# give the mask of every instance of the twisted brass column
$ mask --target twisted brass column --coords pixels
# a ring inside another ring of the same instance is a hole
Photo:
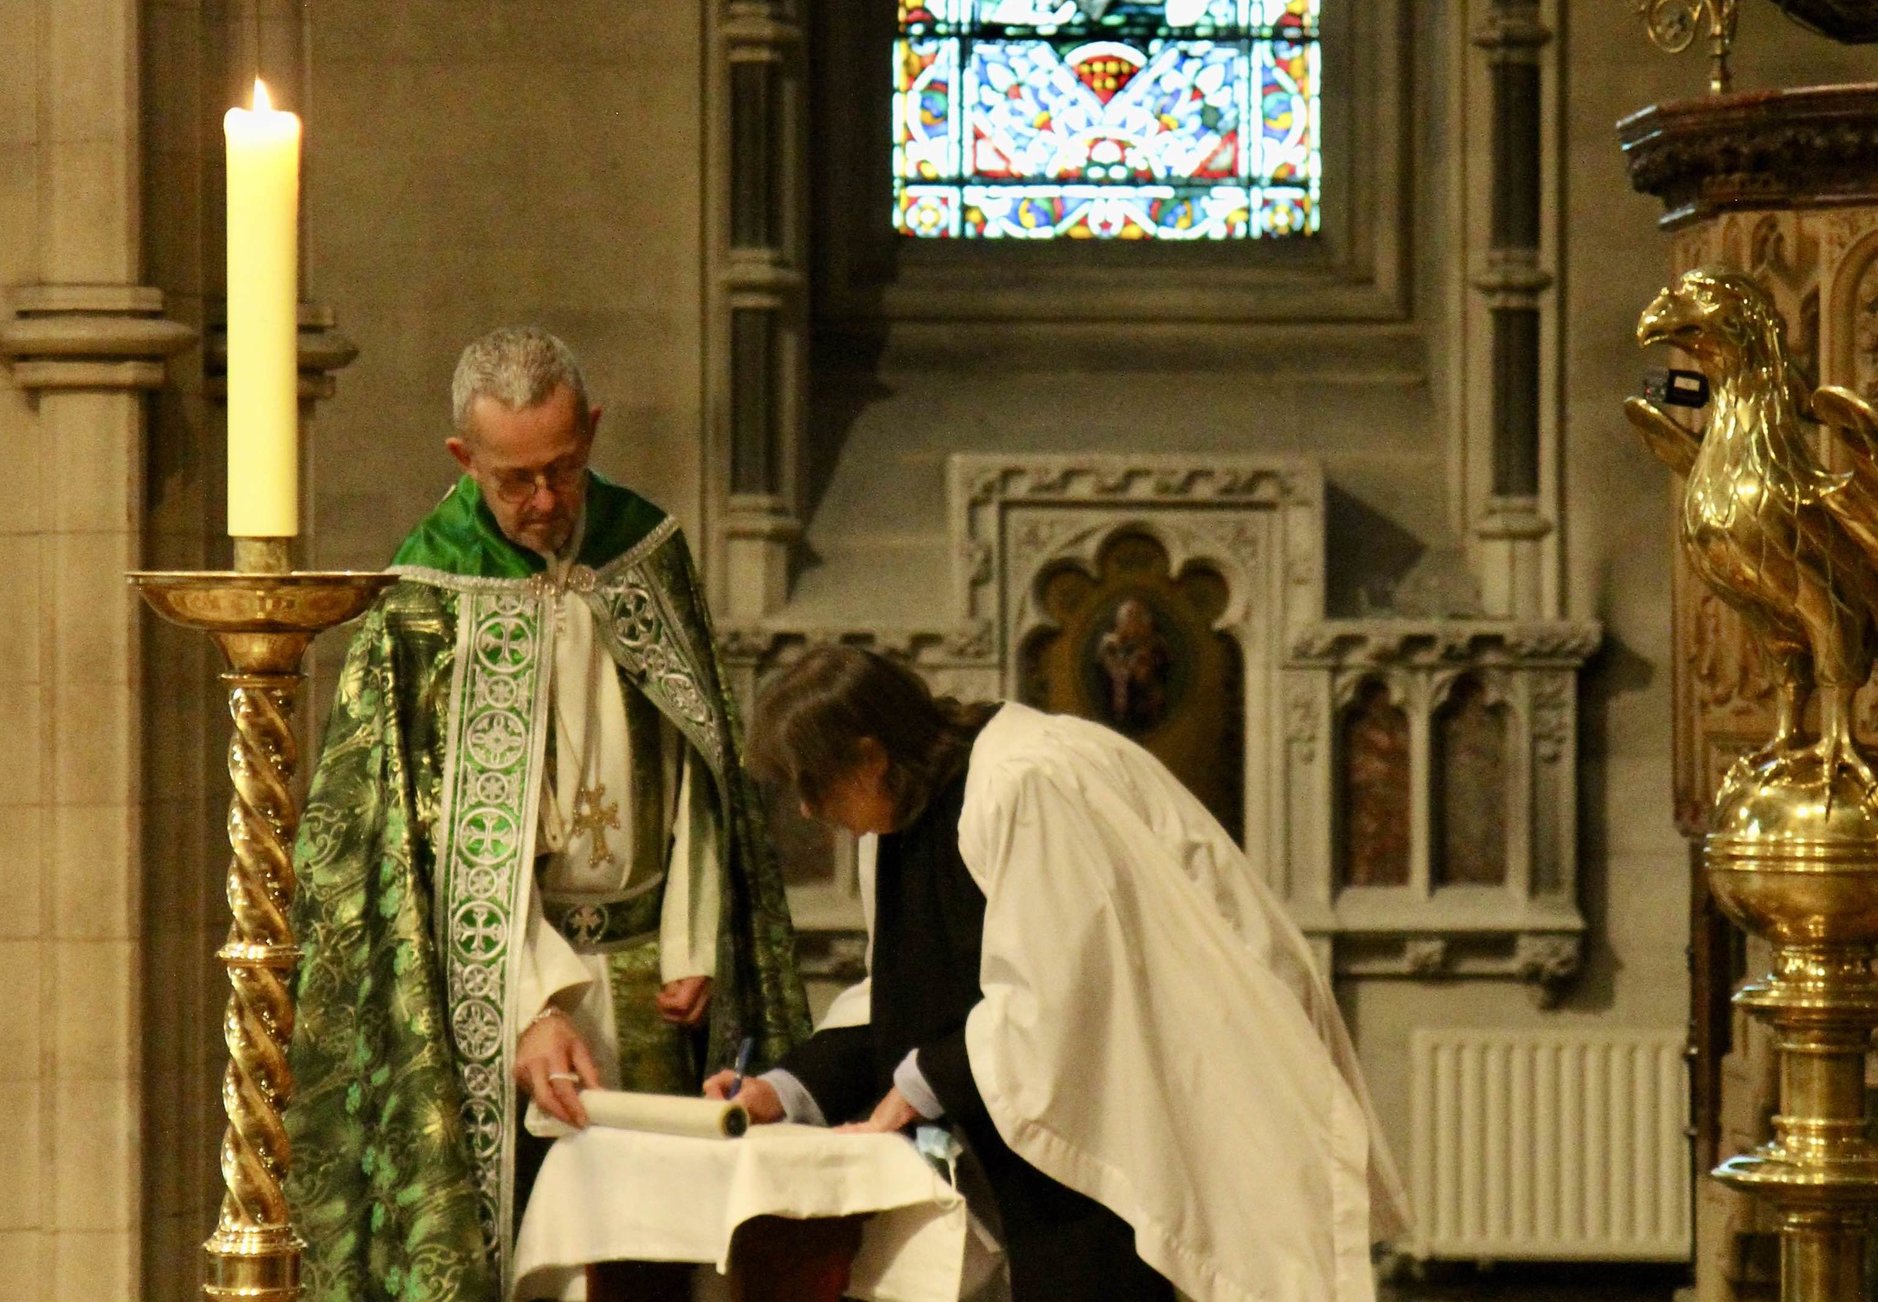
[[[305,651],[315,633],[358,616],[393,575],[287,572],[285,544],[237,540],[237,572],[137,573],[130,578],[164,619],[208,633],[224,653],[233,729],[227,763],[234,790],[227,823],[231,853],[226,892],[233,918],[228,940],[218,952],[232,989],[222,1024],[230,1056],[221,1091],[228,1124],[220,1150],[226,1192],[215,1232],[206,1243],[205,1297],[221,1302],[289,1302],[298,1296],[302,1244],[292,1228],[283,1189],[291,1154],[282,1116],[294,1093],[287,1053],[295,1019],[290,980],[299,955],[288,914],[295,886],[291,850],[300,815],[293,788],[298,759],[292,721]]]

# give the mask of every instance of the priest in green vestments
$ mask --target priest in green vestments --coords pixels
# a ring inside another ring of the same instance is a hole
[[[571,352],[545,330],[501,329],[466,348],[452,387],[457,434],[447,445],[466,473],[396,551],[398,582],[363,618],[344,665],[296,847],[296,929],[304,948],[291,1056],[298,1092],[286,1116],[294,1153],[288,1192],[306,1253],[307,1302],[501,1302],[518,1215],[518,1130],[527,1103],[580,1125],[579,1088],[598,1086],[696,1095],[703,1072],[727,1065],[750,1036],[758,1063],[772,1062],[808,1029],[782,884],[747,777],[699,583],[676,523],[647,501],[587,469],[596,420]]]

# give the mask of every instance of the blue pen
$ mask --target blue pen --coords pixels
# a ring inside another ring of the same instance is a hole
[[[727,1099],[736,1097],[740,1090],[747,1072],[754,1047],[754,1037],[747,1037],[741,1042],[734,1068],[734,1078],[725,1096]]]

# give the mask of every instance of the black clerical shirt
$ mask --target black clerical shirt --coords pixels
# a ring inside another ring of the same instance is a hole
[[[831,1124],[866,1117],[893,1083],[893,1072],[909,1051],[917,1049],[919,1069],[951,1120],[964,1125],[975,1143],[979,1122],[988,1120],[970,1071],[964,1040],[965,1019],[982,995],[978,977],[986,899],[966,867],[957,847],[966,776],[963,769],[929,801],[919,817],[904,829],[877,838],[870,1024],[822,1031],[786,1055],[779,1066],[798,1078]]]

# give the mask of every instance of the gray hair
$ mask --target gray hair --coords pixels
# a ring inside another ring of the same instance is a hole
[[[478,397],[490,397],[512,410],[523,410],[539,404],[563,383],[571,390],[580,419],[584,422],[590,409],[579,365],[568,345],[544,329],[534,326],[501,327],[470,343],[461,354],[452,381],[453,422],[459,433],[472,434],[470,411]]]

